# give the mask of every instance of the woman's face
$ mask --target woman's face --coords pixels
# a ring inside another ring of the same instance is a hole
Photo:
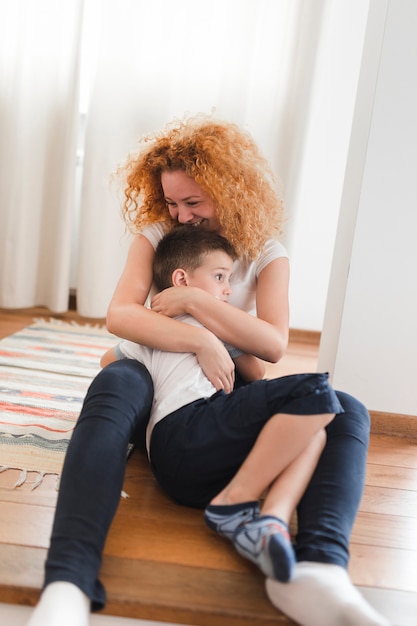
[[[164,193],[165,200],[171,217],[182,224],[187,224],[213,231],[221,232],[220,225],[217,219],[213,200],[209,195],[204,192],[199,184],[182,170],[177,170],[173,171],[164,171],[161,175],[161,182]]]

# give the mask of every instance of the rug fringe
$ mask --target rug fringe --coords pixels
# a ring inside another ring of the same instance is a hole
[[[12,487],[12,489],[16,489],[28,482],[28,474],[33,473],[37,474],[37,475],[31,486],[31,491],[35,490],[42,484],[44,479],[46,475],[57,475],[57,480],[56,491],[59,487],[60,476],[54,473],[50,473],[42,471],[28,470],[14,467],[4,466],[0,466],[0,474],[9,470],[21,471],[19,477]]]
[[[25,483],[27,478],[27,470],[22,470],[19,478],[15,484],[13,488],[15,488],[19,487]]]
[[[45,472],[38,472],[38,477],[34,482],[31,488],[32,491],[36,489],[37,487],[41,485],[45,476]]]
[[[35,472],[31,470],[20,469],[20,475],[18,479],[13,486],[12,489],[16,489],[22,486],[27,482],[28,474],[29,472],[37,474],[37,477],[32,484],[31,491],[33,491],[39,487],[43,482],[46,475],[56,475],[56,483],[55,487],[56,491],[59,491],[61,475],[51,474],[46,473],[48,472],[38,471]],[[16,470],[19,468],[15,468],[4,466],[0,466],[0,473],[10,470]],[[122,489],[120,496],[124,499],[129,499],[130,495]]]
[[[31,486],[31,491],[32,491],[39,487],[43,482],[46,473],[42,471],[34,472],[37,476]],[[13,489],[15,489],[21,486],[26,483],[28,476],[28,470],[21,470],[21,473],[16,483],[14,484]]]

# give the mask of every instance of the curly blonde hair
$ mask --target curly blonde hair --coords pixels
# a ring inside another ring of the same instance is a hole
[[[175,224],[168,212],[161,183],[161,172],[181,170],[194,179],[214,201],[217,218],[222,227],[224,236],[231,242],[240,258],[256,259],[266,240],[281,235],[284,216],[283,202],[277,191],[272,170],[251,136],[233,123],[217,120],[211,116],[199,115],[178,120],[169,124],[159,132],[145,135],[139,141],[139,153],[130,156],[125,164],[118,171],[124,178],[127,184],[124,191],[125,197],[122,207],[122,215],[129,228],[137,232],[147,224],[164,221],[169,229]]]

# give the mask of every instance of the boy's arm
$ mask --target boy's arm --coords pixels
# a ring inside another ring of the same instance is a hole
[[[246,382],[249,382],[263,379],[265,375],[265,365],[263,361],[256,357],[252,355],[248,354],[241,354],[233,359],[237,370],[242,377]]]
[[[245,353],[229,344],[225,343],[226,348],[235,365],[236,369],[245,382],[250,382],[263,379],[265,376],[265,362],[261,359],[249,353]]]
[[[118,358],[115,352],[115,348],[110,348],[103,354],[100,360],[100,366],[103,368],[115,361],[119,359]]]

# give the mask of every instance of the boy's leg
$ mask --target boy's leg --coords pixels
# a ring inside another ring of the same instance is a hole
[[[294,561],[294,557],[288,530],[289,520],[310,479],[324,444],[324,426],[333,418],[333,414],[304,416],[279,414],[274,416],[265,424],[252,449],[231,481],[211,502],[210,510],[205,511],[206,522],[214,512],[216,505],[225,506],[257,500],[267,488],[268,492],[260,517],[237,530],[232,541],[239,553],[256,563],[266,575],[285,581],[289,579]]]
[[[320,455],[324,447],[326,437],[324,429],[315,434],[307,446],[294,461],[289,464],[273,482],[268,490],[260,515],[256,520],[249,522],[236,531],[233,542],[238,552],[258,565],[264,573],[277,580],[285,582],[291,578],[295,562],[295,557],[289,534],[289,524],[291,516],[303,494],[317,464]]]
[[[266,495],[261,511],[261,515],[270,515],[278,517],[282,519],[288,524],[308,485],[314,472],[326,442],[326,434],[323,428],[315,434],[310,442],[291,464],[290,463],[271,485]]]
[[[232,479],[217,496],[213,498],[211,504],[225,505],[259,499],[260,495],[302,454],[312,441],[316,434],[324,428],[333,418],[334,414],[314,415],[307,415],[278,414],[271,417],[261,430],[250,452]],[[297,464],[298,473],[294,472],[293,476],[301,479],[303,490],[294,485],[300,498],[303,493],[308,479],[310,479],[314,468],[309,464],[304,473]],[[274,508],[271,495],[270,508]],[[318,455],[314,454],[315,463]],[[298,503],[298,497],[294,504]],[[313,445],[312,450],[316,451]]]

